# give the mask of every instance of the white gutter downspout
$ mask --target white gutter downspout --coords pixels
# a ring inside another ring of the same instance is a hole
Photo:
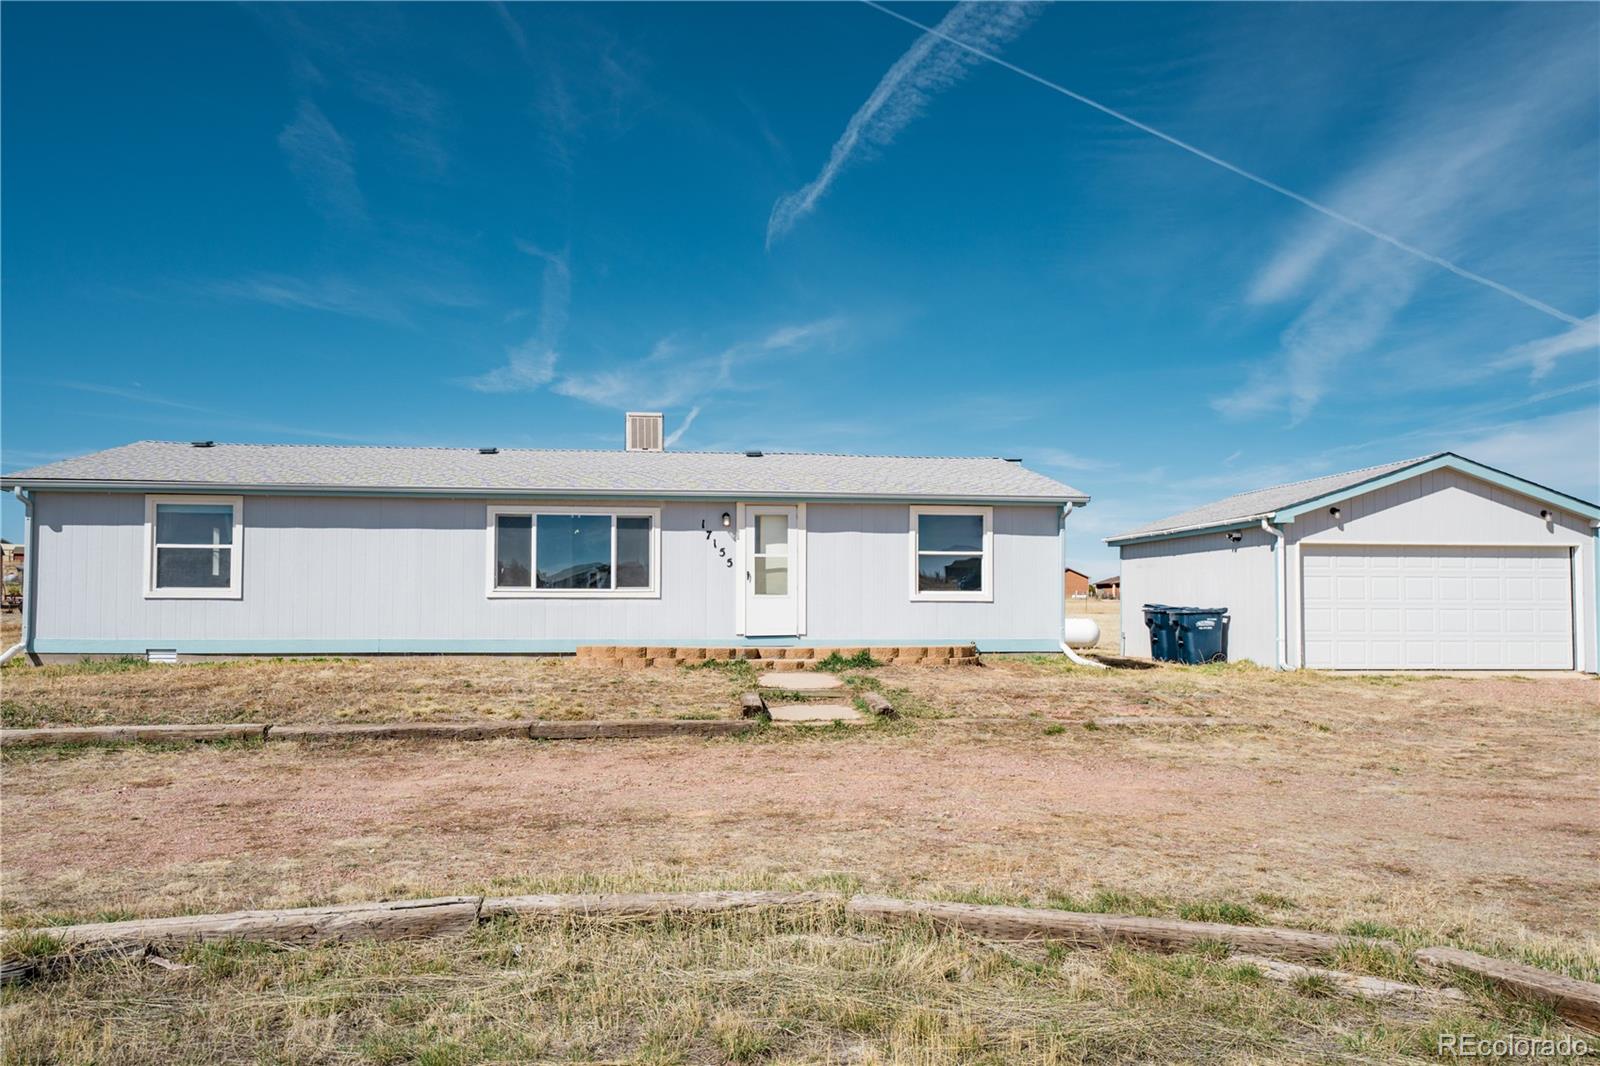
[[[1260,524],[1264,531],[1276,538],[1274,548],[1275,649],[1276,669],[1287,670],[1286,655],[1286,546],[1284,532],[1271,524],[1269,518],[1263,517]]]
[[[1063,631],[1059,646],[1064,655],[1075,665],[1106,669],[1106,665],[1081,656],[1065,642]],[[1061,566],[1064,574],[1066,563],[1066,521],[1073,509],[1073,504],[1063,506],[1061,518],[1060,544]],[[1066,618],[1066,601],[1063,578],[1062,603],[1062,625],[1064,630]]]
[[[23,539],[24,557],[21,578],[22,597],[21,624],[21,641],[0,654],[0,664],[4,664],[19,653],[30,650],[31,636],[30,616],[32,612],[33,602],[32,592],[34,583],[31,578],[35,562],[32,531],[32,496],[19,486],[13,489],[13,494],[24,507],[24,535]]]

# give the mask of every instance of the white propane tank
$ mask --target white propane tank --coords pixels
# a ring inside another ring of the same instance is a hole
[[[1068,647],[1080,648],[1093,647],[1098,643],[1100,636],[1099,626],[1093,619],[1086,617],[1066,617],[1064,624],[1063,640]]]

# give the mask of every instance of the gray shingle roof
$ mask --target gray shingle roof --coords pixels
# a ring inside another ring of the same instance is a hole
[[[144,441],[4,475],[0,485],[71,487],[75,483],[114,483],[140,487],[334,490],[591,496],[773,498],[876,498],[985,501],[1084,502],[1088,497],[1073,488],[1001,458],[956,458],[770,453],[755,459],[742,453],[519,450],[508,449],[486,456],[471,448],[374,447],[222,444],[203,448],[180,442]]]
[[[1270,516],[1282,509],[1430,460],[1446,453],[1436,453],[1372,467],[1240,493],[1160,520],[1105,539],[1110,544],[1146,537],[1248,523]]]

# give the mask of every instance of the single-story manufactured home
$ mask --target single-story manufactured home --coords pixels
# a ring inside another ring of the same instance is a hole
[[[1092,588],[1096,596],[1101,599],[1114,600],[1120,597],[1121,580],[1119,575],[1113,575],[1092,583]]]
[[[581,644],[674,645],[919,645],[969,643],[990,651],[1059,651],[1062,636],[1065,516],[1089,497],[1009,459],[662,451],[659,416],[630,416],[629,447],[612,452],[140,442],[3,476],[28,510],[25,641],[35,656],[571,652]]]
[[[1151,654],[1142,607],[1147,603],[1227,609],[1232,615],[1228,657],[1281,668],[1378,669],[1581,669],[1594,672],[1598,667],[1600,507],[1455,454],[1442,453],[1240,494],[1107,539],[1120,549],[1124,587],[1120,634],[1125,654]]]

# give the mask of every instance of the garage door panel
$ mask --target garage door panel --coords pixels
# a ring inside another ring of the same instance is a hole
[[[1454,548],[1420,546],[1343,548],[1306,546],[1302,551],[1302,611],[1306,666],[1342,669],[1571,669],[1573,664],[1571,559],[1567,549],[1474,547]]]

